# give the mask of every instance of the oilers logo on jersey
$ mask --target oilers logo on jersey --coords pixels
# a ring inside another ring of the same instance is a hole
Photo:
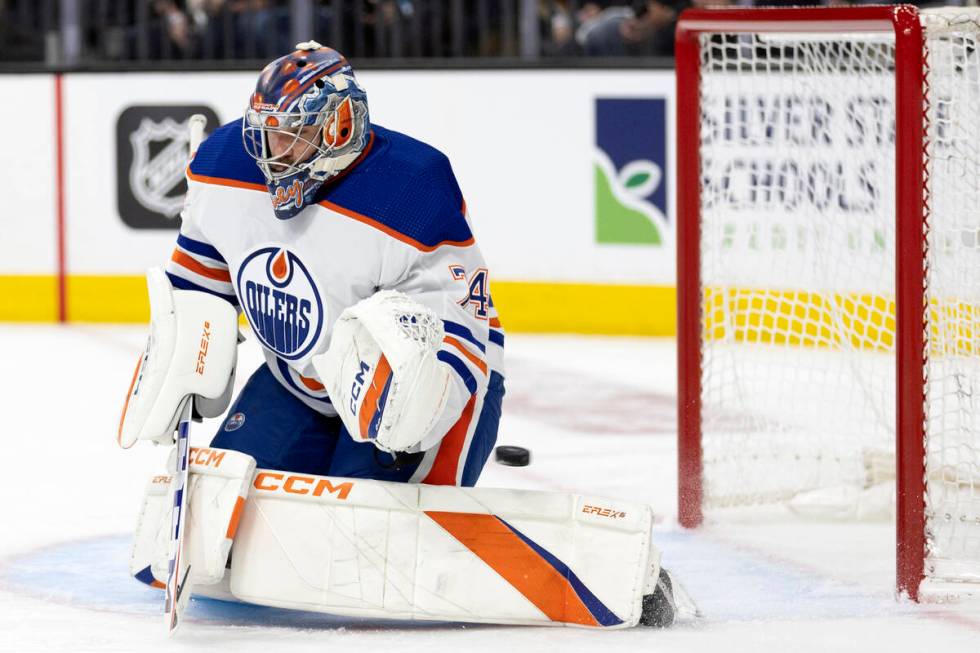
[[[326,319],[325,308],[312,275],[296,254],[281,246],[263,246],[246,255],[237,274],[237,289],[248,319],[257,337],[263,344],[285,360],[299,360],[312,351],[320,338]]]

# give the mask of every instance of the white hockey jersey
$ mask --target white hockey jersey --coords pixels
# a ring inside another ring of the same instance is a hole
[[[312,409],[327,415],[337,415],[310,361],[328,347],[334,322],[343,310],[382,289],[400,290],[433,310],[443,320],[446,336],[437,358],[452,369],[453,387],[444,417],[423,442],[424,450],[436,445],[450,429],[469,439],[475,426],[491,371],[502,375],[503,335],[490,295],[490,274],[472,234],[462,196],[447,158],[436,149],[402,134],[374,125],[368,148],[353,165],[323,186],[316,201],[289,220],[276,219],[262,173],[242,147],[241,120],[219,127],[200,147],[188,170],[188,191],[178,243],[166,268],[174,287],[212,292],[235,304],[245,315],[264,351],[267,364],[280,383]]]

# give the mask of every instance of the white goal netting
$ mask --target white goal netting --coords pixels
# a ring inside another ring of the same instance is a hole
[[[894,480],[896,412],[895,327],[895,38],[880,34],[717,34],[701,35],[701,139],[702,429],[704,508],[793,501],[815,491],[833,490],[847,497]],[[927,28],[925,121],[927,168],[926,291],[927,357],[922,372],[926,380],[927,574],[938,578],[980,580],[980,57],[977,15],[937,13],[922,18]]]

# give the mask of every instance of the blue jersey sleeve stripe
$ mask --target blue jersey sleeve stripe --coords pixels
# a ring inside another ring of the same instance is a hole
[[[502,347],[504,346],[505,335],[501,332],[490,329],[489,334],[489,338],[490,342],[499,346]]]
[[[177,239],[177,245],[188,252],[209,258],[227,265],[225,260],[218,251],[217,249],[212,246],[202,242],[194,240],[180,233]]]
[[[482,353],[486,354],[486,349],[485,345],[476,339],[468,328],[460,324],[446,320],[443,320],[444,328],[445,332],[459,337],[470,343],[479,349]]]
[[[477,382],[475,378],[463,361],[456,356],[444,350],[440,350],[437,354],[437,359],[450,365],[462,379],[465,385],[470,394],[475,394],[477,390]]]
[[[194,283],[188,280],[168,272],[167,276],[170,280],[173,287],[182,290],[189,290],[205,292],[221,298],[230,303],[234,306],[238,307],[238,301],[236,295],[229,295],[217,292]]]

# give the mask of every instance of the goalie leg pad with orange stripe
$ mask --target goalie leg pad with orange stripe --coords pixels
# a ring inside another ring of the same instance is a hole
[[[236,598],[250,603],[360,617],[610,628],[637,625],[648,580],[659,576],[660,553],[651,540],[651,509],[644,505],[577,495],[513,490],[418,485],[296,474],[258,469],[235,542],[229,589]]]

